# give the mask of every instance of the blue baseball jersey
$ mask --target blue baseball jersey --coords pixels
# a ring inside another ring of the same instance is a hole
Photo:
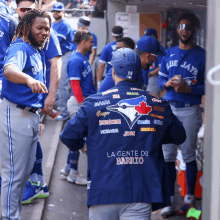
[[[48,46],[47,43],[46,43],[43,49],[44,53],[45,53],[46,69],[46,85],[49,90],[50,78],[50,72],[51,66],[50,59],[55,58],[53,57],[61,56],[62,54],[58,39],[56,35],[53,30],[52,28],[50,31],[50,35],[49,44]]]
[[[204,95],[205,70],[205,50],[198,46],[188,50],[183,50],[176,46],[166,50],[166,56],[163,57],[159,73],[158,84],[161,89],[166,89],[164,84],[175,75],[181,75],[187,85],[191,86],[191,93],[177,93],[172,87],[167,89],[164,98],[169,101],[190,104],[200,104],[202,95]]]
[[[15,41],[13,41],[7,51],[6,56],[4,67],[8,65],[12,65],[16,67],[20,71],[21,71],[25,74],[27,74],[33,78],[40,81],[45,84],[45,76],[46,72],[44,52],[32,46],[28,43],[23,41],[19,36]],[[45,94],[41,93],[33,93],[30,87],[26,84],[17,84],[11,82],[3,76],[2,83],[2,96],[8,100],[15,103],[26,106],[38,108],[43,108],[45,98]]]
[[[106,45],[105,45],[101,53],[99,60],[99,62],[106,63],[107,65],[106,72],[107,74],[110,68],[111,70],[111,65],[107,63],[111,61],[112,57],[114,51],[116,51],[116,41],[115,41],[110,43]]]
[[[83,96],[88,96],[96,93],[96,89],[94,85],[93,80],[92,70],[91,66],[85,56],[84,56],[80,53],[77,51],[70,56],[67,66],[67,71],[69,79],[70,80],[80,80],[80,84],[82,91]],[[72,96],[73,95],[74,95],[72,91],[71,89]]]
[[[11,16],[7,14],[2,13],[0,12],[0,49],[0,79],[3,75],[4,58],[6,53],[6,52],[10,44],[15,33],[16,28],[18,21],[17,23],[16,19]]]
[[[58,38],[60,45],[62,53],[63,55],[66,51],[67,52],[72,50],[73,42],[73,38],[72,29],[69,23],[64,19],[57,23],[53,22],[52,25],[53,30],[54,30],[56,35]]]
[[[97,37],[96,36],[93,32],[89,31],[92,35],[93,37],[93,41],[94,47],[93,45],[92,49],[97,49]],[[76,51],[77,49],[77,43],[73,43],[72,51]],[[90,53],[88,52],[87,51],[86,56],[87,60],[89,60]],[[73,39],[74,39],[75,34],[77,31],[78,30],[73,30]]]
[[[98,92],[102,92],[107,90],[110,89],[115,86],[115,84],[112,77],[112,68],[111,68],[102,82],[99,88]],[[137,83],[137,87],[141,89],[144,89],[144,81],[143,76],[141,73]]]
[[[7,2],[3,0],[0,0],[0,12],[3,13],[13,16],[14,15],[14,11],[10,8],[7,6]]]
[[[87,200],[87,206],[91,205],[140,202],[145,203],[152,203],[152,209],[155,210],[170,205],[170,196],[168,188],[168,176],[162,150],[162,144],[169,143],[180,144],[184,142],[186,138],[185,131],[181,123],[173,113],[167,101],[148,92],[140,89],[132,81],[122,81],[110,90],[90,96],[86,99],[80,108],[76,113],[67,123],[60,135],[61,140],[71,151],[75,151],[83,147],[83,138],[87,137],[88,168],[87,177],[88,182],[87,187],[88,191]]]

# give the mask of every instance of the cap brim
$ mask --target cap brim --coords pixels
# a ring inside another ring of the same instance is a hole
[[[64,11],[64,9],[52,9],[52,12],[57,11]]]

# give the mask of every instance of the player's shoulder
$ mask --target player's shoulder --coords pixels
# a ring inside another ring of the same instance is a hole
[[[21,51],[25,52],[30,50],[31,44],[30,46],[27,42],[23,42],[21,38],[18,37],[18,38],[11,43],[9,47],[9,51],[15,52],[16,51]]]
[[[171,54],[176,53],[179,51],[179,46],[173,46],[175,47],[171,47],[167,49],[166,50],[165,52],[167,57],[168,56]]]
[[[197,53],[198,55],[199,53],[202,57],[202,55],[205,56],[206,52],[203,48],[197,45],[193,48],[193,51]]]
[[[84,60],[84,58],[81,54],[76,51],[74,51],[70,57],[68,62],[75,65],[79,65],[83,64]]]

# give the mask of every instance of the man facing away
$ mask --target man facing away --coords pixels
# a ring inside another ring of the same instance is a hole
[[[88,192],[89,220],[120,220],[131,219],[150,220],[151,213],[152,211],[170,204],[169,192],[167,189],[167,176],[164,159],[162,151],[162,143],[172,143],[179,144],[184,142],[186,138],[184,128],[177,118],[173,114],[168,103],[164,100],[156,96],[138,88],[135,84],[141,73],[141,61],[137,52],[128,48],[122,48],[115,52],[110,63],[113,67],[112,73],[116,86],[111,89],[104,92],[89,96],[84,102],[78,111],[67,123],[60,136],[61,141],[72,150],[77,150],[83,147],[83,138],[87,136],[88,170],[88,182],[87,186]]]

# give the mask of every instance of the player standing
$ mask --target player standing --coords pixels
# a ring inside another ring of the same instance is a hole
[[[89,61],[90,65],[92,65],[96,56],[97,44],[97,38],[95,34],[90,31],[88,31],[92,34],[93,38],[93,42],[94,46],[92,47],[91,51],[90,51],[86,53],[86,57]],[[84,16],[80,17],[80,18],[78,22],[78,29],[73,31],[73,36],[75,36],[75,33],[78,31],[88,30],[88,28],[90,25],[90,18],[85,16]],[[73,43],[73,47],[72,50],[75,51],[76,51],[77,47],[77,43]]]
[[[114,40],[114,41],[104,46],[104,47],[102,50],[101,55],[99,59],[100,64],[99,65],[99,69],[97,73],[97,87],[99,88],[101,84],[102,77],[105,69],[105,65],[107,64],[106,72],[107,74],[110,68],[111,70],[111,65],[107,63],[110,62],[112,57],[113,52],[116,50],[116,40],[123,37],[123,28],[120,26],[114,26],[112,29],[112,37]]]
[[[47,41],[43,50],[45,54],[46,70],[46,85],[49,92],[45,100],[44,109],[45,114],[49,114],[53,108],[54,103],[55,101],[55,97],[60,76],[61,66],[61,51],[60,47],[59,42],[53,30],[51,28],[50,33],[49,44]],[[22,204],[30,203],[34,198],[40,198],[49,196],[49,193],[47,185],[44,181],[42,168],[43,152],[39,141],[37,144],[36,158],[34,166],[26,186],[22,200]],[[36,7],[36,4],[34,0],[16,0],[17,6],[18,7],[16,10],[18,14],[19,22],[23,18],[26,13]],[[41,194],[35,193],[35,189],[41,187],[45,191]],[[40,184],[37,182],[40,181]]]
[[[64,4],[60,2],[56,2],[53,6],[52,13],[53,11],[53,16],[55,20],[52,24],[52,27],[56,34],[60,43],[60,45],[62,53],[61,60],[62,58],[62,64],[61,75],[59,84],[58,88],[59,102],[58,106],[59,106],[61,114],[55,119],[60,120],[65,120],[69,118],[70,117],[69,113],[67,109],[67,103],[69,96],[68,87],[68,83],[67,66],[68,60],[72,53],[72,49],[73,39],[72,29],[70,25],[64,18]]]
[[[21,203],[26,183],[34,164],[36,152],[37,143],[39,136],[39,122],[40,118],[36,110],[44,107],[45,95],[47,91],[45,84],[45,62],[44,53],[40,50],[49,38],[51,22],[50,16],[45,12],[37,10],[30,10],[23,18],[17,27],[14,39],[7,52],[3,72],[4,72],[2,90],[3,101],[0,107],[1,111],[0,118],[2,122],[0,126],[1,149],[2,189],[1,197],[2,201],[2,215],[4,220],[9,219],[20,220]]]
[[[86,53],[90,51],[93,46],[93,35],[87,30],[75,32],[74,40],[77,44],[77,50],[71,56],[68,62],[67,69],[68,74],[71,85],[72,90],[71,92],[72,94],[67,104],[68,110],[71,116],[76,113],[83,102],[85,98],[96,93],[96,89],[93,82],[93,77],[92,70],[91,66],[86,58]],[[61,174],[68,175],[67,181],[80,185],[86,185],[87,181],[80,175],[78,171],[78,167],[79,151],[70,151],[67,158],[67,163],[63,169],[60,170]]]
[[[88,182],[87,186],[88,192],[89,220],[109,220],[130,219],[151,220],[151,211],[170,203],[168,191],[166,189],[166,172],[164,158],[162,152],[162,143],[172,143],[179,144],[185,142],[185,132],[183,126],[172,112],[168,102],[138,88],[135,83],[138,79],[141,72],[141,62],[139,56],[135,51],[128,48],[122,48],[114,52],[111,63],[113,67],[113,76],[116,86],[105,92],[95,94],[88,97],[77,112],[67,123],[60,136],[61,141],[72,150],[79,150],[83,145],[82,138],[87,137],[88,166]],[[164,110],[159,112],[153,107],[156,106]]]
[[[167,55],[162,59],[159,75],[158,83],[160,88],[166,91],[164,98],[169,101],[173,112],[183,124],[186,131],[187,138],[185,142],[180,146],[184,162],[186,163],[186,176],[188,191],[184,199],[184,203],[188,203],[195,206],[195,195],[194,195],[197,176],[197,169],[195,149],[198,131],[201,124],[201,112],[200,110],[201,98],[204,93],[205,67],[205,50],[195,44],[194,39],[196,32],[200,27],[200,20],[192,13],[183,13],[178,22],[177,32],[181,43],[178,46],[170,48],[166,52]],[[161,211],[161,215],[166,216],[172,214],[175,210],[175,196],[174,191],[176,176],[175,164],[177,152],[177,146],[172,144],[163,146],[163,151],[169,174],[171,197],[171,206],[165,208]]]
[[[161,91],[158,86],[158,79],[159,75],[158,75],[160,67],[160,66],[163,56],[158,56],[156,60],[151,66],[149,69],[150,70],[144,71],[142,70],[145,83],[145,84],[147,87],[147,91],[149,91],[154,94],[158,96],[160,96],[160,91]],[[158,39],[158,35],[156,30],[152,28],[147,28],[144,33],[144,36],[151,36],[156,38],[157,39]],[[165,51],[164,50],[161,44],[160,43],[161,50]]]

